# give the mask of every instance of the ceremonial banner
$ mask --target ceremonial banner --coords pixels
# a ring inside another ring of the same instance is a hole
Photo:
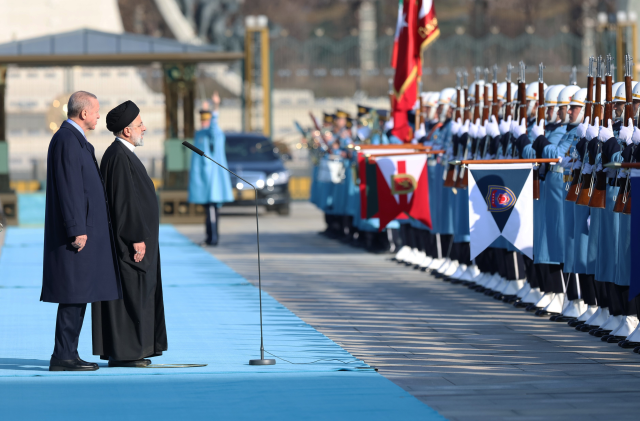
[[[533,258],[533,164],[469,164],[468,169],[470,247],[472,260],[500,237],[503,237],[529,258]]]
[[[415,44],[418,48],[417,54],[420,61],[419,72],[420,76],[422,73],[422,67],[421,63],[422,59],[422,53],[440,34],[433,0],[418,0],[418,16],[417,29],[419,42]]]
[[[378,208],[377,201],[377,186],[376,165],[374,161],[369,162],[367,156],[371,155],[395,153],[406,153],[407,149],[368,149],[365,151],[359,151],[357,156],[358,174],[360,182],[359,186],[361,213],[361,219],[375,218],[377,213]]]
[[[417,77],[420,65],[420,57],[415,53],[420,50],[417,27],[418,15],[416,1],[405,1],[403,6],[396,30],[396,42],[394,50],[395,62],[394,91],[394,106],[392,112],[394,124],[392,134],[404,142],[410,142],[412,138],[411,128],[408,121],[407,111],[411,110],[416,102],[417,96]]]
[[[640,254],[640,201],[636,200],[635,206],[631,206],[630,251],[630,266],[630,277],[629,300],[634,299],[640,292],[640,259],[637,258]],[[632,169],[630,174],[631,190],[628,200],[635,196],[640,198],[640,170]]]
[[[411,142],[413,135],[408,119],[407,112],[413,108],[417,98],[417,82],[422,73],[422,54],[429,44],[439,36],[439,29],[434,7],[433,0],[426,0],[404,1],[400,0],[399,4],[397,25],[394,40],[394,46],[392,56],[392,66],[395,70],[394,83],[394,97],[392,114],[394,123],[392,134],[405,142]]]
[[[378,218],[380,219],[380,231],[384,229],[388,223],[404,214],[414,218],[431,228],[431,222],[427,168],[427,154],[418,154],[416,155],[403,155],[375,158],[377,169]]]

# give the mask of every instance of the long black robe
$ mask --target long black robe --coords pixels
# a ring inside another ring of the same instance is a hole
[[[133,360],[161,355],[168,348],[164,311],[160,264],[159,241],[159,208],[153,183],[138,157],[117,139],[109,146],[102,158],[100,169],[104,180],[109,206],[122,285],[122,299],[92,303],[93,355],[100,355],[102,359]],[[133,244],[145,241],[146,254],[140,263],[135,262]]]

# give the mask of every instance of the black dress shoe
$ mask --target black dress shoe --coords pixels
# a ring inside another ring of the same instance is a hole
[[[506,295],[502,297],[502,301],[509,304],[515,302],[519,300],[520,299],[516,296],[518,295]]]
[[[636,353],[640,353],[640,346],[639,346],[635,348],[634,348],[633,352]]]
[[[99,369],[98,365],[94,363],[90,363],[82,362],[78,359],[70,360],[62,360],[52,357],[50,363],[49,371],[94,371]]]
[[[607,343],[619,343],[625,340],[625,337],[617,336],[611,336],[607,339]]]
[[[513,303],[513,306],[517,308],[525,308],[529,306],[531,304],[520,301],[517,301]]]
[[[553,321],[558,322],[568,322],[572,321],[576,319],[575,317],[565,316],[561,314],[559,314],[555,316],[551,316],[553,317]]]
[[[129,361],[121,361],[117,360],[109,359],[109,367],[116,367],[139,368],[143,368],[151,364],[151,361],[148,359],[144,359]]]
[[[601,337],[601,341],[606,342],[607,342],[609,338],[613,337],[612,335],[606,334],[608,335],[604,335]]]
[[[618,345],[619,347],[627,349],[633,348],[640,347],[640,343],[638,342],[633,342],[626,340],[624,340],[618,343]]]
[[[569,326],[574,327],[582,325],[586,322],[575,319],[568,322],[568,324]]]
[[[524,309],[528,312],[534,312],[540,309],[534,304],[530,304]]]
[[[577,330],[584,332],[589,332],[594,329],[596,329],[599,327],[597,326],[587,325],[586,323],[576,327],[576,331]]]
[[[97,368],[99,367],[97,363],[88,362],[83,360],[78,357],[77,360],[78,361],[82,364],[85,365],[92,365],[96,367]]]

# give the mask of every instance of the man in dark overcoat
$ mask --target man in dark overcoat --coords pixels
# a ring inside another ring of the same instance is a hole
[[[50,363],[50,371],[92,371],[98,369],[98,365],[80,359],[77,348],[87,303],[119,299],[122,295],[114,249],[104,186],[92,145],[86,140],[86,132],[95,129],[99,115],[99,103],[95,95],[80,90],[71,96],[68,103],[68,118],[54,135],[48,148],[43,273],[41,301],[59,304],[57,313],[54,350]]]
[[[109,112],[106,119],[107,127],[116,137],[103,156],[100,168],[105,184],[108,200],[123,291],[122,299],[92,303],[93,354],[109,360],[109,367],[144,367],[150,364],[149,357],[160,356],[167,348],[167,336],[165,323],[160,263],[159,238],[159,208],[154,185],[140,159],[136,156],[135,149],[144,145],[143,136],[146,129],[142,121],[138,107],[132,101],[127,101]]]

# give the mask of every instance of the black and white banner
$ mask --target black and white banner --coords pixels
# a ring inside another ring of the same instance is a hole
[[[469,178],[468,184],[469,194],[469,217],[471,260],[501,237],[504,238],[529,258],[533,258],[533,164],[468,164]]]

